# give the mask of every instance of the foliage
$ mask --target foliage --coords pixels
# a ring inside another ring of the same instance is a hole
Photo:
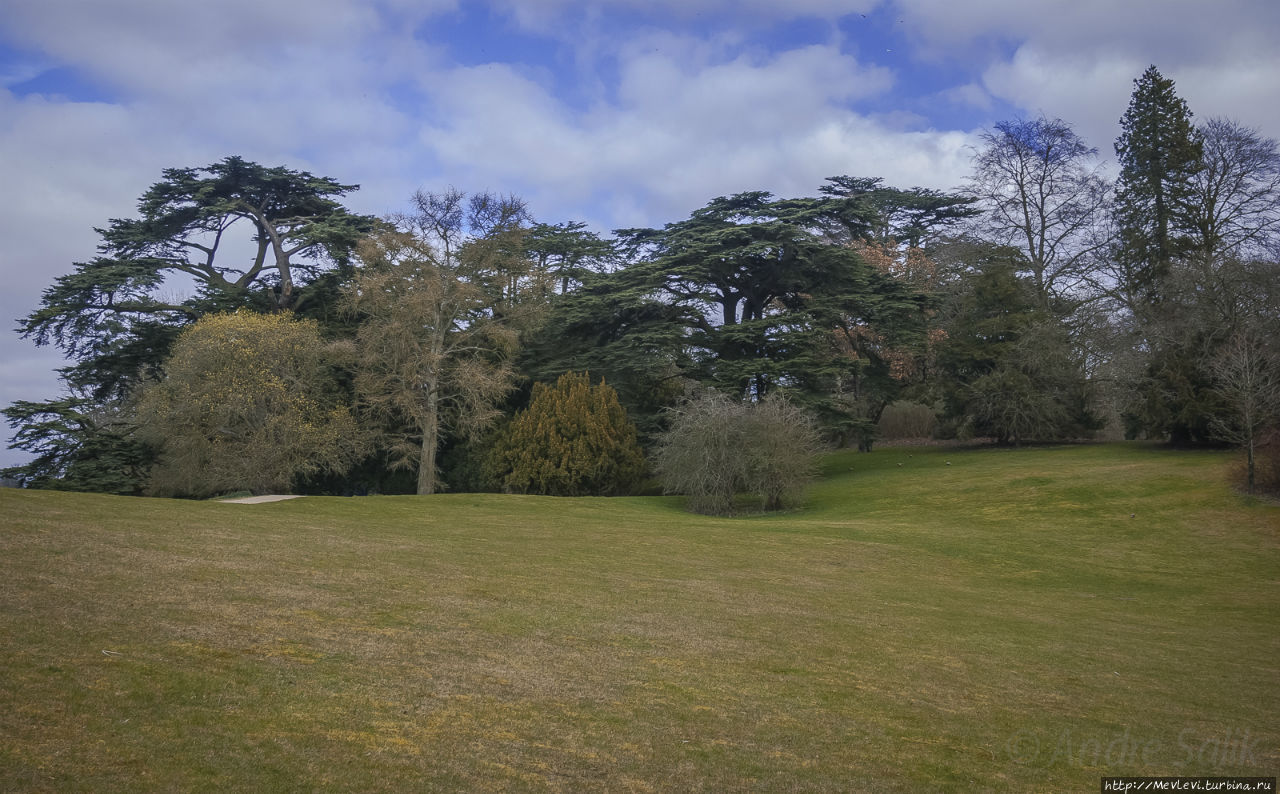
[[[1193,180],[1201,166],[1202,144],[1185,101],[1176,95],[1173,81],[1163,77],[1155,66],[1151,66],[1136,81],[1131,101],[1121,121],[1122,131],[1114,146],[1120,164],[1115,213],[1120,235],[1117,257],[1121,272],[1119,289],[1129,306],[1139,308],[1158,300],[1161,280],[1166,276],[1171,261],[1188,248],[1194,197]]]
[[[495,403],[509,391],[513,376],[509,362],[517,334],[499,314],[502,308],[513,306],[516,297],[511,290],[516,281],[507,265],[516,262],[525,214],[521,202],[480,193],[469,198],[453,189],[439,194],[419,192],[414,197],[415,214],[392,219],[395,225],[364,240],[358,253],[362,264],[345,292],[347,309],[359,320],[356,388],[365,412],[381,431],[380,445],[389,453],[391,467],[417,469],[417,493],[433,494],[439,486],[436,458],[441,439],[456,433],[476,435],[498,418]]]
[[[904,190],[884,185],[882,178],[837,176],[826,179],[818,191],[829,199],[819,220],[822,230],[832,241],[843,244],[859,241],[885,247],[922,248],[963,221],[976,215],[975,198],[917,187]]]
[[[974,262],[975,272],[958,284],[946,302],[945,337],[938,354],[944,412],[961,435],[992,437],[1017,444],[1027,440],[1050,440],[1083,436],[1097,427],[1083,364],[1064,327],[1041,307],[1033,283],[1017,274],[1023,257],[1012,249],[977,249],[983,256]]]
[[[624,493],[633,488],[644,472],[643,453],[637,441],[636,431],[619,402],[615,391],[604,382],[592,386],[588,373],[565,373],[551,386],[535,383],[529,407],[518,413],[501,434],[491,454],[503,488],[508,491],[564,496],[609,495]]]
[[[21,321],[19,332],[39,345],[56,344],[74,363],[60,371],[72,397],[39,403],[18,402],[5,413],[18,431],[15,443],[39,456],[30,466],[18,467],[14,473],[26,482],[52,484],[56,478],[68,478],[67,487],[128,491],[135,487],[146,465],[146,452],[130,435],[132,426],[121,418],[121,404],[138,384],[161,376],[163,362],[182,329],[206,313],[246,308],[262,311],[290,308],[323,317],[325,297],[332,297],[332,272],[341,269],[358,235],[373,227],[374,218],[349,213],[336,201],[357,187],[282,167],[268,168],[233,156],[203,168],[171,168],[139,198],[137,218],[112,220],[99,232],[98,256],[57,279],[43,294],[41,306]],[[195,282],[196,294],[186,299],[168,297],[173,276]],[[248,266],[237,260],[236,233],[256,251]]]
[[[929,406],[904,400],[900,400],[885,406],[878,423],[879,436],[887,440],[922,439],[931,438],[937,423],[935,411]]]
[[[592,273],[608,272],[616,263],[618,253],[612,241],[603,239],[586,229],[586,225],[579,221],[559,224],[537,223],[530,228],[524,238],[524,248],[532,264],[532,272],[543,276],[540,282],[564,295],[581,286],[584,277]]]
[[[674,416],[669,430],[661,437],[655,456],[655,468],[666,492],[687,494],[689,508],[692,512],[715,515],[733,514],[737,494],[744,493],[756,497],[762,510],[777,510],[796,504],[815,472],[815,459],[820,447],[818,434],[805,414],[780,395],[770,395],[758,402],[737,401],[717,392],[709,392],[673,410]]]
[[[93,388],[97,397],[124,393],[135,380],[139,366],[153,366],[164,357],[175,330],[209,311],[231,310],[243,306],[260,310],[299,308],[305,301],[305,284],[323,272],[325,259],[344,261],[359,236],[373,227],[374,218],[350,214],[335,200],[358,187],[282,167],[266,168],[236,156],[202,168],[171,168],[139,198],[139,218],[110,220],[108,227],[97,229],[102,238],[98,258],[76,264],[73,273],[59,277],[43,295],[42,306],[23,321],[20,331],[38,344],[54,343],[80,363],[68,373],[72,386]],[[180,303],[159,297],[167,276],[179,273],[196,281],[197,295]],[[248,266],[222,256],[236,230],[252,241],[256,252]]]
[[[1225,440],[1214,431],[1214,418],[1223,416],[1226,407],[1215,388],[1209,366],[1232,337],[1242,333],[1280,334],[1280,282],[1274,261],[1245,259],[1228,256],[1212,259],[1194,255],[1174,262],[1165,278],[1162,302],[1145,313],[1147,320],[1143,328],[1145,361],[1130,389],[1130,403],[1126,410],[1130,426],[1155,438],[1166,438],[1176,444],[1219,442]]]
[[[619,271],[587,280],[582,290],[555,305],[549,327],[555,331],[540,346],[551,354],[540,364],[543,372],[586,365],[604,373],[651,428],[656,422],[652,395],[676,396],[680,380],[691,380],[755,400],[783,387],[814,412],[832,432],[846,431],[862,417],[848,406],[849,384],[859,381],[861,394],[882,403],[887,397],[873,387],[889,387],[885,350],[917,339],[926,299],[914,289],[869,265],[855,248],[833,241],[834,229],[869,237],[874,216],[863,195],[780,200],[761,191],[714,199],[685,220],[657,229],[634,229],[618,232],[633,263]],[[861,340],[857,355],[836,356],[841,333]]]
[[[993,371],[974,380],[967,388],[967,418],[973,435],[994,437],[999,441],[1017,444],[1027,440],[1047,441],[1086,437],[1100,426],[1091,409],[1091,388],[1083,378],[1080,363],[1073,355],[1068,342],[1060,328],[1051,324],[1041,324],[1026,329],[1008,357],[1001,361]]]
[[[264,315],[241,310],[235,313],[207,315],[182,333],[165,365],[165,378],[142,389],[136,412],[140,438],[159,448],[159,457],[151,472],[149,491],[160,495],[206,496],[237,490],[265,493],[287,491],[296,477],[317,472],[344,470],[360,453],[360,436],[352,415],[335,398],[329,348],[323,343],[315,321],[294,319],[287,313]]]
[[[1273,497],[1280,496],[1280,427],[1273,427],[1263,432],[1255,444],[1253,467],[1254,489],[1258,492],[1267,494]],[[1248,461],[1246,460],[1245,480],[1248,484]]]
[[[0,471],[0,477],[11,478],[26,487],[136,495],[141,489],[152,461],[152,450],[133,437],[133,425],[118,405],[103,407],[83,398],[65,397],[41,403],[18,401],[2,411],[10,423],[18,428],[10,448],[23,450],[36,456],[30,463]]]

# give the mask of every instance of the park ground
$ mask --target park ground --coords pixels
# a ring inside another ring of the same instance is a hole
[[[533,791],[1096,791],[1103,775],[1276,775],[1280,760],[1280,507],[1244,497],[1228,485],[1229,454],[1115,444],[1024,449],[891,448],[830,456],[804,510],[726,520],[686,514],[677,498],[568,499],[468,494],[417,497],[309,498],[245,505],[4,489],[0,499],[0,791],[528,790]]]

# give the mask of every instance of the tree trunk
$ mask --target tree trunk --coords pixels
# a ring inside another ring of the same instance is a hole
[[[417,488],[418,495],[430,495],[436,492],[436,457],[438,442],[438,398],[434,383],[427,387],[426,409],[422,421],[422,446],[420,454]]]
[[[1247,441],[1247,492],[1250,496],[1254,493],[1255,483],[1255,458],[1254,439],[1251,433]]]

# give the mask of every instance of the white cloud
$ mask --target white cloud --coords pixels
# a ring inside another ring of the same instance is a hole
[[[1105,158],[1110,157],[1111,143],[1117,132],[1118,121],[1124,112],[1132,89],[1132,82],[1147,66],[1139,61],[1121,57],[1102,59],[1048,56],[1029,45],[1019,49],[1011,61],[992,65],[983,76],[984,86],[990,93],[1026,110],[1029,115],[1043,114],[1051,118],[1061,118],[1071,123],[1079,134]]]
[[[1021,0],[977,0],[960,4],[945,0],[894,0],[920,56],[945,61],[985,61],[981,87],[997,100],[1008,102],[1029,115],[1041,113],[1069,121],[1105,157],[1112,157],[1112,145],[1136,78],[1152,63],[1171,79],[1198,118],[1226,114],[1271,135],[1280,134],[1280,107],[1276,102],[1280,61],[1272,39],[1280,28],[1280,4],[1269,0],[1222,0],[1210,4],[1196,0],[1048,0],[1031,4]]]
[[[994,106],[992,96],[983,86],[976,83],[968,83],[946,89],[937,94],[937,98],[944,102],[958,106],[986,111],[992,110]]]
[[[1161,63],[1211,60],[1242,51],[1263,51],[1270,48],[1275,29],[1280,28],[1280,5],[1268,0],[1127,0],[1118,3],[1113,0],[970,0],[961,4],[950,0],[894,0],[910,32],[927,47],[953,51],[982,41],[1031,42],[1044,51],[1060,55],[1072,54],[1081,57],[1124,54]]]
[[[826,176],[854,172],[946,188],[959,182],[967,155],[961,155],[965,135],[928,132],[910,134],[852,112],[848,103],[887,92],[894,82],[888,70],[866,66],[831,46],[806,47],[763,58],[744,56],[717,62],[715,49],[672,37],[633,42],[618,55],[621,63],[616,99],[578,112],[517,71],[500,65],[456,69],[441,77],[431,89],[442,111],[439,122],[423,129],[422,143],[435,149],[441,162],[464,164],[457,178],[479,184],[517,183],[537,207],[567,205],[588,208],[605,195],[605,206],[590,210],[596,222],[649,225],[677,219],[717,194],[763,188],[782,193],[811,193]]]
[[[736,26],[765,25],[773,22],[808,17],[832,20],[855,13],[866,13],[881,4],[883,0],[790,0],[784,3],[773,0],[500,0],[496,4],[514,19],[521,28],[549,34],[564,29],[566,19],[576,23],[588,23],[603,12],[618,11],[643,14],[646,19],[666,19],[679,24],[706,18],[732,17]]]

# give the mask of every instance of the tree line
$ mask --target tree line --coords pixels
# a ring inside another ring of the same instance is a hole
[[[766,510],[790,504],[807,467],[797,452],[823,443],[871,449],[890,405],[928,413],[936,436],[1012,443],[1087,438],[1103,429],[1181,444],[1236,444],[1247,450],[1246,485],[1278,485],[1276,426],[1280,411],[1280,154],[1276,141],[1227,118],[1199,122],[1154,65],[1138,78],[1115,145],[1119,177],[1110,181],[1100,156],[1064,120],[1041,117],[1003,122],[982,133],[967,184],[953,191],[893,187],[874,177],[832,176],[805,198],[754,191],[713,199],[681,221],[599,235],[577,222],[538,223],[518,196],[418,191],[406,212],[381,218],[351,213],[340,201],[357,186],[232,156],[203,168],[170,168],[139,200],[137,218],[109,220],[95,257],[54,281],[20,332],[66,353],[65,396],[43,402],[17,402],[4,410],[31,462],[4,472],[29,486],[196,497],[236,490],[432,493],[443,488],[566,494],[634,492],[651,472],[709,512],[727,511],[736,492],[755,492]],[[191,285],[190,298],[169,299],[174,278]]]

